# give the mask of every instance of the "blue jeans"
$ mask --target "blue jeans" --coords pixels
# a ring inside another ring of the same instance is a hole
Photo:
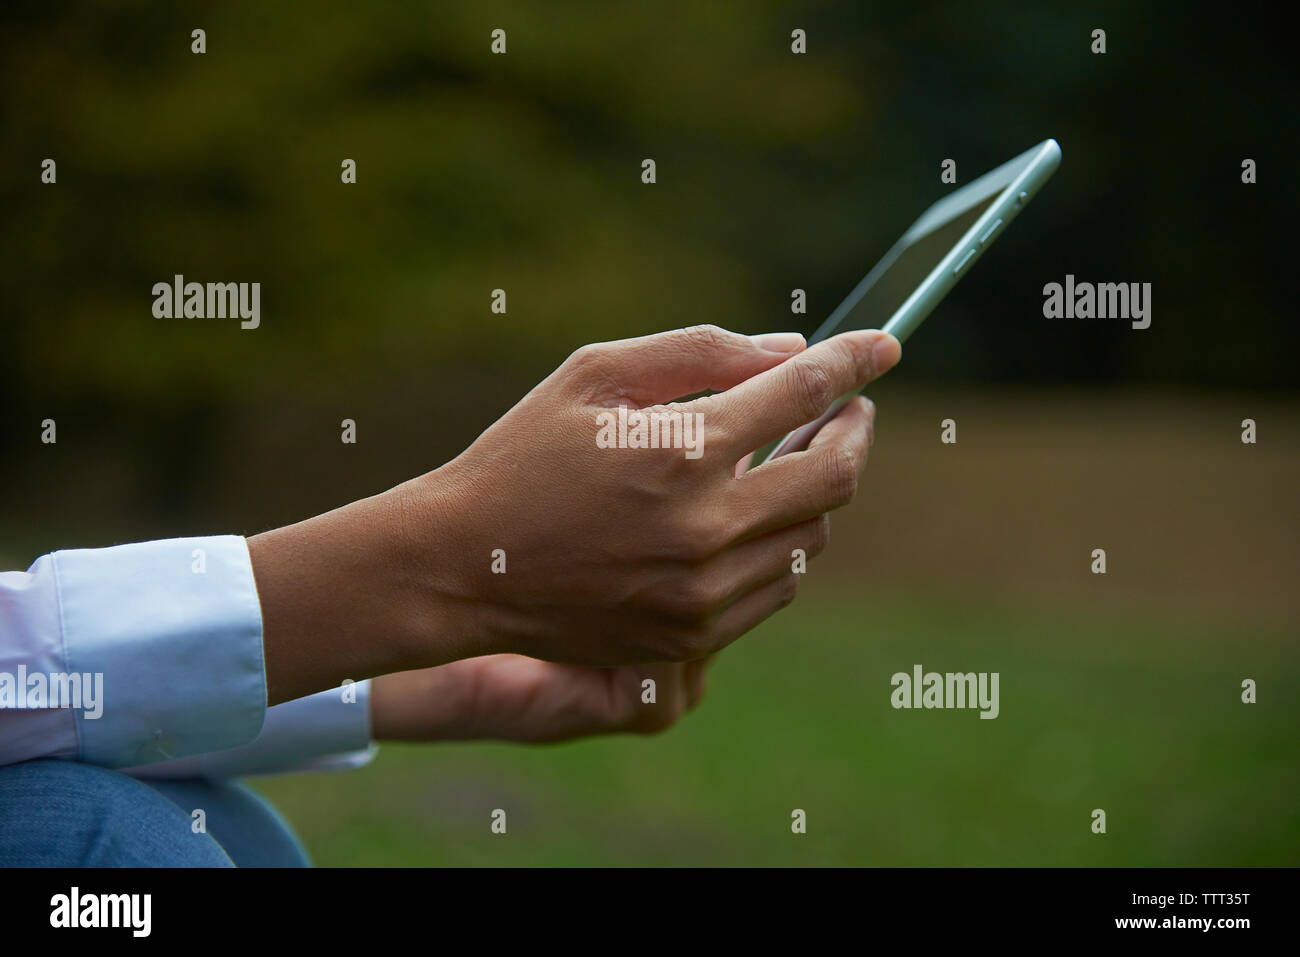
[[[0,867],[310,867],[305,850],[285,821],[266,800],[239,783],[198,780],[139,780],[104,768],[63,760],[40,760],[0,767]],[[195,808],[204,811],[206,832],[195,833]]]

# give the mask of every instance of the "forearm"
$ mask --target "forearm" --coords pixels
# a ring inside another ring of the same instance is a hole
[[[398,671],[428,667],[479,653],[467,621],[468,597],[455,585],[457,564],[465,561],[452,538],[450,523],[439,520],[447,504],[436,472],[415,481],[313,518],[251,537],[248,544],[261,606],[268,703],[274,704],[338,686],[345,679],[357,680]]]

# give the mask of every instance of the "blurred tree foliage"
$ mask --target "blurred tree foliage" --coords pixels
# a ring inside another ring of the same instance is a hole
[[[0,175],[5,326],[0,361],[7,457],[45,409],[143,407],[199,429],[219,424],[229,402],[266,403],[488,369],[530,382],[581,343],[708,321],[744,331],[815,327],[923,207],[953,187],[939,183],[941,160],[955,158],[961,183],[1049,135],[1061,141],[1066,159],[1054,182],[909,345],[909,377],[978,382],[1092,381],[1152,385],[1281,388],[1293,385],[1292,225],[1296,220],[1293,69],[1289,35],[1246,12],[1181,3],[912,3],[481,2],[136,2],[87,4],[8,2],[0,14]],[[1153,282],[1153,328],[1135,333],[1122,322],[1043,320],[1042,286],[1071,272],[1084,280]],[[153,318],[151,286],[178,273],[197,281],[261,281],[262,328],[245,332],[231,322]],[[790,316],[790,289],[809,290],[809,315]],[[1240,184],[1242,158],[1259,162],[1259,184]],[[508,315],[489,313],[490,290],[507,290]],[[1092,28],[1107,29],[1109,53],[1089,53]],[[508,54],[489,54],[490,31],[507,30]],[[58,161],[57,186],[38,181],[43,158]],[[791,54],[790,31],[807,30],[808,55]],[[644,157],[657,160],[658,184],[639,182]],[[207,30],[207,54],[189,52],[193,28]],[[357,185],[339,182],[344,158],[357,160]]]

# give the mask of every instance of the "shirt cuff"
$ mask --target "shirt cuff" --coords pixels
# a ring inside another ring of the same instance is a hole
[[[274,706],[267,710],[265,723],[256,740],[243,746],[215,753],[128,770],[134,776],[143,778],[178,777],[227,778],[292,772],[345,770],[367,764],[378,748],[371,742],[369,710],[370,680],[364,680]]]
[[[52,553],[67,672],[102,676],[102,713],[96,718],[74,711],[80,761],[112,767],[126,767],[231,748],[257,738],[267,712],[260,608],[247,545],[239,535],[162,540],[96,549],[63,550]]]

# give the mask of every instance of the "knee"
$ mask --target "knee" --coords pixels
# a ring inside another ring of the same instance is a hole
[[[269,802],[241,783],[229,781],[159,780],[150,782],[151,786],[184,810],[201,809],[207,829],[237,867],[309,867],[310,862],[305,850],[288,824]]]
[[[231,867],[231,859],[213,838],[192,828],[191,818],[182,809],[144,783],[112,770],[70,761],[40,760],[0,768],[0,866],[135,867]]]

